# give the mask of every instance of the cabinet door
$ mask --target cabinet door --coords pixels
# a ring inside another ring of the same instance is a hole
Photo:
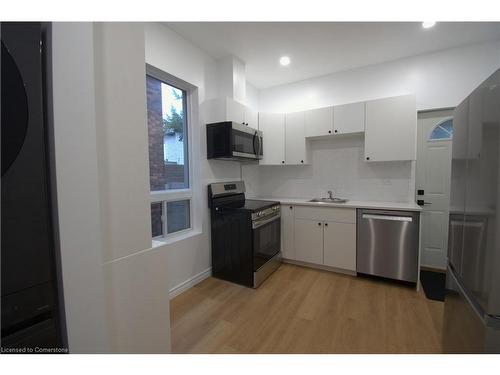
[[[333,122],[334,120],[334,134],[344,134],[364,132],[365,130],[365,102],[359,103],[354,103],[337,106],[334,107]]]
[[[242,124],[246,123],[245,118],[246,106],[240,103],[228,98],[226,98],[226,121],[231,121],[236,122]]]
[[[324,222],[324,265],[346,270],[355,271],[356,269],[356,225],[350,223],[328,222]]]
[[[202,113],[203,120],[205,124],[220,122],[227,121],[226,102],[227,98],[218,98],[210,100],[204,102],[201,107],[202,109],[201,113]]]
[[[260,160],[259,164],[268,165],[285,164],[285,118],[284,114],[266,113],[259,113],[259,128],[263,133],[263,159]]]
[[[258,112],[248,107],[246,107],[245,110],[245,123],[249,126],[255,129],[258,129]]]
[[[295,253],[294,238],[294,205],[281,205],[281,234],[282,254],[283,258],[289,259],[293,260],[296,259]]]
[[[308,160],[306,142],[304,128],[304,112],[296,112],[292,113],[285,114],[285,163],[291,165],[307,164]]]
[[[334,120],[333,111],[333,107],[327,107],[305,111],[305,136],[308,137],[325,136],[333,133],[333,125]]]
[[[323,264],[323,224],[321,221],[304,219],[295,219],[294,223],[295,235],[295,252],[296,260],[316,264]]]
[[[366,103],[365,146],[365,161],[372,161],[416,160],[416,101],[414,95],[402,96],[371,101]]]

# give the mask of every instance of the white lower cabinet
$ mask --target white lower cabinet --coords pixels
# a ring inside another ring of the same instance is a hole
[[[282,254],[283,258],[292,260],[296,259],[295,253],[294,232],[294,205],[281,205],[281,246]]]
[[[288,241],[293,240],[293,249],[295,258],[284,256],[285,258],[319,265],[323,265],[343,270],[356,272],[356,228],[355,209],[313,207],[303,206],[297,206],[292,209],[294,218],[293,237],[289,235],[281,237]],[[282,206],[286,217],[282,222],[289,226],[290,216],[286,206]],[[285,248],[291,249],[291,247],[284,244]]]
[[[319,264],[323,264],[323,226],[322,222],[317,220],[303,219],[295,218],[295,248],[296,260],[310,263]]]
[[[323,239],[323,249],[324,251],[323,264],[327,266],[353,271],[356,271],[356,225],[351,223],[347,223],[331,222],[324,222]]]

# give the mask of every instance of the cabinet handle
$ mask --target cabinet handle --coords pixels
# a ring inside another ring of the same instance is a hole
[[[331,130],[329,130],[328,133],[331,134]]]
[[[302,163],[305,161],[301,160],[301,164]]]
[[[321,223],[318,223],[318,226],[321,226]]]
[[[368,157],[366,157],[366,160],[370,160],[370,158]]]
[[[293,206],[289,206],[289,207],[292,211],[293,207]]]
[[[337,133],[337,130],[334,130],[335,133]]]
[[[283,165],[285,161],[282,161],[282,163]]]
[[[326,228],[328,225],[328,223],[327,223],[324,224]]]

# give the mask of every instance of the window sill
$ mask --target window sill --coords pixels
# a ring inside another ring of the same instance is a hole
[[[166,238],[156,238],[152,239],[152,247],[154,248],[175,243],[193,237],[200,235],[202,233],[201,230],[198,230],[193,229],[182,232],[176,235],[172,235]]]

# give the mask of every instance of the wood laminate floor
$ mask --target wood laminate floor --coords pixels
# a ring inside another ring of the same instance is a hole
[[[409,287],[383,281],[349,276],[287,264],[283,265],[256,290],[243,287],[213,278],[209,278],[173,299],[171,305],[172,349],[174,353],[440,353],[443,303],[426,299],[422,291],[418,292]]]

